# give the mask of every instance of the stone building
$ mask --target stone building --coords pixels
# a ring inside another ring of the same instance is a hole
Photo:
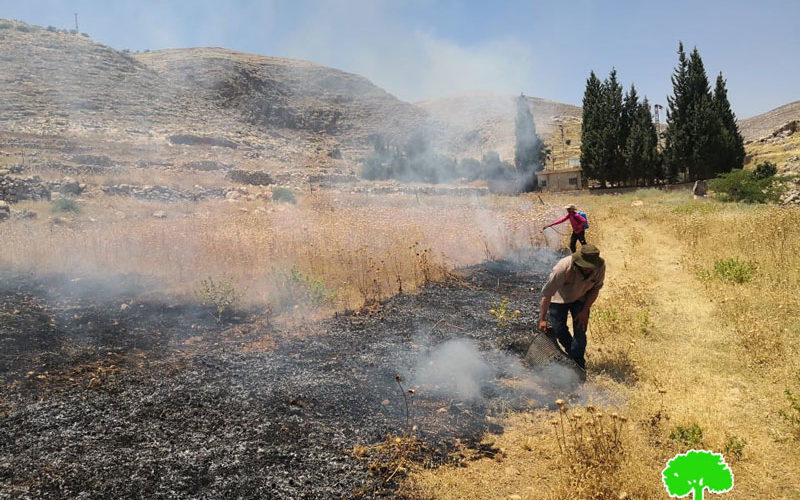
[[[583,177],[581,169],[579,168],[570,168],[554,170],[544,170],[537,172],[538,186],[542,189],[548,191],[566,191],[583,189],[585,186],[585,180]]]

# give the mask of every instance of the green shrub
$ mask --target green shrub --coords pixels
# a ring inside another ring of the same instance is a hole
[[[218,322],[222,322],[223,318],[234,313],[238,308],[241,299],[244,294],[237,289],[237,282],[232,278],[224,277],[216,282],[211,277],[200,281],[200,287],[198,295],[204,305],[214,307],[215,311],[215,317]]]
[[[670,433],[670,439],[680,442],[687,446],[691,447],[702,446],[703,432],[701,427],[696,423],[694,423],[689,426],[685,426],[677,425]]]
[[[730,459],[734,459],[737,461],[741,460],[743,456],[743,450],[747,443],[747,441],[734,435],[727,435],[724,446],[723,455],[730,460]]]
[[[709,188],[716,193],[722,201],[739,201],[749,203],[765,203],[778,200],[780,196],[780,186],[774,182],[775,177],[757,178],[755,172],[737,169],[725,174],[722,174],[717,178],[710,181]]]
[[[51,208],[52,212],[58,213],[65,212],[80,213],[81,209],[77,202],[75,200],[67,198],[61,198],[54,201]]]
[[[757,267],[755,263],[751,262],[743,262],[733,258],[714,261],[714,276],[722,280],[741,284],[750,281]]]
[[[292,203],[296,203],[296,198],[294,194],[290,189],[281,187],[273,187],[272,190],[273,200],[278,201]]]
[[[333,150],[329,152],[328,152],[327,156],[333,159],[342,159],[342,155],[341,151],[337,148]]]
[[[274,291],[270,297],[270,303],[276,310],[285,310],[297,305],[302,305],[314,307],[319,307],[334,300],[337,292],[328,288],[322,279],[305,273],[294,267],[288,270],[273,269],[267,279],[274,284]]]
[[[756,166],[755,170],[753,172],[753,177],[756,179],[766,179],[775,176],[777,172],[777,166],[772,162],[768,161],[764,161]]]
[[[788,408],[782,409],[778,413],[790,427],[795,440],[800,440],[800,397],[796,396],[790,389],[786,389],[784,392],[789,404]]]

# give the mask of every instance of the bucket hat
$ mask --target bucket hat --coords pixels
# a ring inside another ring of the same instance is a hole
[[[572,262],[581,267],[591,269],[598,269],[604,265],[604,261],[600,256],[599,248],[591,244],[581,245],[580,250],[572,254]]]

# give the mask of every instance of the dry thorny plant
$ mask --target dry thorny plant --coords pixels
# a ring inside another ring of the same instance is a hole
[[[572,411],[564,400],[560,399],[556,401],[559,417],[551,422],[560,454],[565,466],[569,471],[569,486],[576,498],[603,498],[610,497],[617,498],[621,490],[621,486],[616,478],[616,473],[627,457],[623,441],[623,437],[627,418],[616,413],[607,414],[593,405],[587,405],[582,412]]]

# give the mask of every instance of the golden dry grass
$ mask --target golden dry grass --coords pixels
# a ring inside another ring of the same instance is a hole
[[[404,195],[369,196],[317,191],[300,197],[298,204],[218,201],[168,204],[108,196],[79,200],[80,214],[53,213],[49,202],[25,202],[18,207],[36,210],[41,216],[33,221],[12,220],[0,226],[0,232],[4,245],[0,265],[44,273],[131,274],[160,279],[166,292],[188,296],[197,291],[200,280],[208,277],[233,279],[250,302],[268,304],[275,291],[275,275],[295,269],[335,293],[334,308],[354,308],[399,292],[411,292],[425,280],[440,279],[451,266],[473,263],[520,248],[542,244],[543,206],[530,203],[521,205],[506,198],[462,198]],[[166,211],[165,220],[151,217],[156,210]]]

